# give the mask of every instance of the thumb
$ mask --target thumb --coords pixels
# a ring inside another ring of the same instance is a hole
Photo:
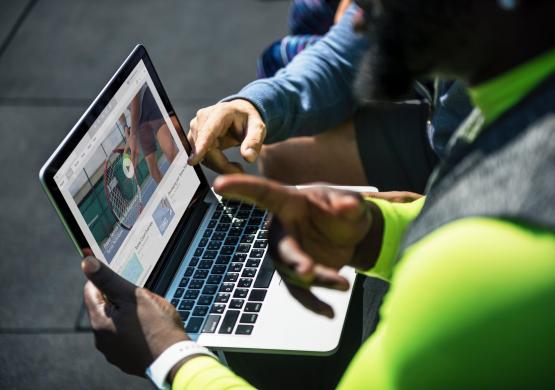
[[[117,274],[108,267],[92,256],[85,257],[81,264],[82,269],[86,277],[111,301],[115,303],[129,301],[134,299],[136,286],[132,284]]]
[[[241,154],[245,160],[251,163],[255,161],[259,154],[263,144],[266,134],[266,127],[262,120],[258,119],[253,119],[251,116],[248,120],[246,132],[244,139],[241,145]]]

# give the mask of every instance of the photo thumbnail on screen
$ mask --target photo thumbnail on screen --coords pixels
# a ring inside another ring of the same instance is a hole
[[[148,85],[145,83],[122,113],[105,138],[96,149],[83,167],[70,187],[69,191],[109,264],[112,260],[142,213],[178,152],[175,142]]]

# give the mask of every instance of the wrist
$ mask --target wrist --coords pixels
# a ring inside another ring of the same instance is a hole
[[[351,266],[357,269],[365,271],[373,267],[378,259],[380,252],[383,238],[384,228],[384,220],[380,209],[372,202],[366,202],[367,212],[367,216],[369,223],[369,227],[367,233],[357,245],[352,259],[350,263]]]
[[[167,380],[170,384],[173,383],[174,379],[178,372],[184,364],[193,359],[197,357],[205,356],[207,355],[199,354],[195,354],[189,356],[182,359],[173,366],[168,375]]]
[[[210,352],[207,348],[203,347],[192,341],[188,340],[184,341],[180,341],[170,346],[160,354],[152,364],[146,369],[146,375],[158,389],[165,389],[169,388],[169,383],[173,382],[174,378],[181,367],[189,360],[195,357],[204,355],[216,358],[214,354]]]

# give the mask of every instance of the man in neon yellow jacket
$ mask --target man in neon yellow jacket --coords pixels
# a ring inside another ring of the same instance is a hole
[[[270,239],[272,256],[291,293],[309,309],[331,317],[332,309],[309,291],[312,284],[343,290],[347,283],[336,271],[345,265],[391,280],[391,288],[386,297],[377,331],[363,344],[338,386],[342,388],[411,389],[418,388],[534,388],[555,387],[555,146],[555,25],[552,21],[555,4],[547,1],[489,0],[379,0],[358,2],[366,11],[372,10],[375,51],[366,64],[371,80],[361,76],[359,89],[379,97],[395,97],[409,86],[411,78],[429,74],[453,74],[467,81],[476,109],[451,140],[447,156],[430,181],[427,197],[404,205],[377,199],[362,199],[356,194],[319,188],[297,191],[264,179],[238,175],[221,177],[213,184],[216,191],[226,196],[248,200],[275,212]],[[188,339],[172,306],[156,295],[133,286],[90,257],[83,262],[83,270],[90,280],[85,287],[85,299],[99,348],[111,362],[130,373],[144,376],[144,370],[175,343]],[[165,379],[177,389],[241,388],[250,386],[213,358],[200,353],[187,356],[175,364]]]

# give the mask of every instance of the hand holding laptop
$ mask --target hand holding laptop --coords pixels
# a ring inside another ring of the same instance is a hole
[[[83,271],[89,280],[85,285],[84,292],[84,300],[95,336],[96,347],[104,354],[107,360],[129,374],[144,376],[145,370],[163,351],[177,342],[189,339],[183,329],[183,324],[175,309],[168,301],[144,288],[137,287],[120,276],[96,259],[90,256],[84,259],[82,263]]]

